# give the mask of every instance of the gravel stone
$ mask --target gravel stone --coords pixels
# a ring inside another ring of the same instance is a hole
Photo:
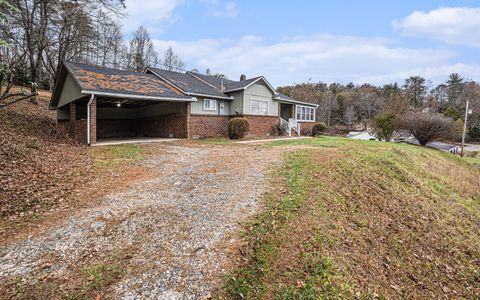
[[[83,210],[63,221],[57,226],[27,239],[0,246],[0,279],[5,282],[19,276],[35,278],[39,269],[48,262],[50,271],[58,277],[67,278],[72,266],[77,266],[87,257],[96,257],[104,253],[136,244],[138,249],[132,254],[131,263],[134,267],[118,282],[110,288],[110,297],[117,299],[198,299],[207,296],[225,271],[228,246],[237,243],[239,224],[258,210],[260,196],[268,190],[266,174],[271,165],[280,161],[280,151],[253,147],[153,145],[147,149],[152,153],[143,164],[154,171],[154,179],[135,184],[129,190],[119,193],[112,192],[101,201],[101,205]]]

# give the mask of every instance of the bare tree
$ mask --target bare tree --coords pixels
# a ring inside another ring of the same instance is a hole
[[[178,55],[174,53],[172,47],[170,47],[165,51],[164,56],[162,63],[164,69],[171,71],[180,71],[184,69],[185,67],[185,63],[180,59]]]
[[[356,118],[356,115],[354,107],[352,105],[348,105],[346,109],[344,114],[344,118],[347,124],[348,129],[350,129],[352,124],[353,124]]]
[[[158,61],[158,55],[155,50],[149,34],[146,29],[141,25],[134,34],[133,38],[130,42],[130,46],[128,56],[128,69],[140,72],[150,65],[157,65]]]
[[[413,112],[409,112],[402,117],[400,121],[399,127],[407,131],[415,137],[421,145],[425,145],[432,141],[439,139],[446,139],[451,138],[455,131],[455,126],[453,121],[449,118],[444,117],[440,114]]]
[[[17,55],[18,51],[9,51],[6,47],[1,49],[0,50],[0,56],[1,60],[0,67],[0,108],[5,107],[23,100],[31,99],[38,95],[37,88],[35,83],[31,83],[32,87],[29,92],[23,89],[19,91],[12,91],[12,89],[18,80],[17,76],[19,68],[23,65],[24,57]]]

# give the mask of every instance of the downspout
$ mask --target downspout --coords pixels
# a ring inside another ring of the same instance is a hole
[[[90,145],[91,145],[91,122],[90,118],[91,112],[91,105],[94,99],[94,94],[91,94],[90,98],[87,104],[87,144]]]

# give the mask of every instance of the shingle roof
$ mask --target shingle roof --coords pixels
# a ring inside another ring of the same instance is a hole
[[[187,73],[201,79],[202,80],[215,87],[219,90],[221,89],[221,84],[222,78],[220,78],[216,76],[202,74],[194,72],[189,72]],[[226,86],[231,83],[233,83],[237,82],[232,80],[226,79],[224,77],[223,81],[225,86]]]
[[[148,74],[114,69],[77,63],[65,62],[65,66],[80,86],[82,90],[88,91],[127,95],[166,98],[191,99],[191,98],[176,90],[155,76]]]
[[[284,100],[293,100],[293,99],[286,95],[279,92],[277,92],[278,94],[277,93],[277,98]]]
[[[232,82],[226,85],[225,89],[228,91],[229,90],[235,90],[244,88],[257,80],[262,77],[255,77],[253,78],[247,79],[242,81],[238,81]]]
[[[156,68],[147,68],[155,74],[163,78],[172,84],[189,94],[203,95],[207,95],[211,97],[226,98],[230,98],[230,96],[226,94],[221,92],[219,88],[215,88],[199,79],[189,73],[182,73],[170,71],[165,70]]]

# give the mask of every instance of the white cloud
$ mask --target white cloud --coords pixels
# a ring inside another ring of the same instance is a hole
[[[419,49],[398,47],[392,46],[390,41],[385,39],[327,35],[287,37],[280,41],[268,44],[261,37],[249,35],[238,40],[222,39],[204,39],[192,41],[177,41],[153,40],[157,49],[162,54],[170,45],[187,64],[188,68],[196,68],[202,71],[209,67],[212,71],[226,74],[229,78],[237,79],[240,74],[245,74],[249,77],[264,75],[275,85],[280,85],[307,82],[311,77],[312,81],[340,82],[347,83],[351,80],[355,83],[370,82],[376,84],[381,84],[396,81],[402,82],[407,77],[411,75],[420,75],[437,82],[444,81],[450,72],[458,72],[465,76],[480,80],[480,73],[476,67],[462,64],[453,64],[449,62],[457,55],[453,52],[445,49],[435,49],[423,48]]]
[[[220,6],[213,11],[213,15],[217,17],[227,17],[232,18],[237,16],[238,12],[238,10],[235,2],[228,2],[224,3],[216,2],[216,6]]]
[[[480,8],[454,7],[448,7],[432,10],[428,12],[416,11],[403,19],[393,21],[392,25],[396,29],[401,30],[404,35],[430,38],[450,44],[465,45],[475,47],[480,47]]]
[[[150,33],[157,33],[162,31],[162,26],[164,23],[172,20],[174,11],[179,5],[183,4],[184,0],[145,0],[141,1],[131,0],[126,0],[126,11],[127,17],[121,20],[125,33],[129,34],[136,30],[140,26],[142,25],[147,28]]]

